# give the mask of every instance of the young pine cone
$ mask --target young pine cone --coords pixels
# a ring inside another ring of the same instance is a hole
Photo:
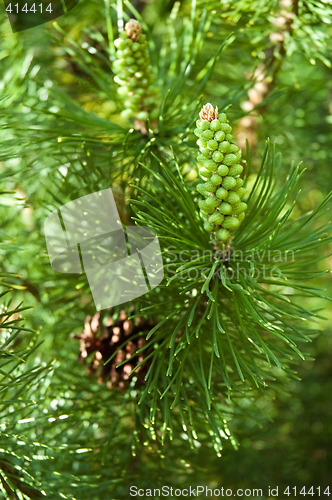
[[[153,123],[158,117],[158,89],[155,84],[155,78],[149,55],[147,42],[139,22],[135,20],[130,20],[125,26],[124,30],[114,42],[117,49],[116,55],[117,59],[114,63],[113,68],[116,75],[114,80],[119,86],[118,92],[124,104],[124,109],[121,114],[125,117],[134,120],[136,128],[146,134],[146,122],[149,118]]]
[[[200,118],[196,123],[195,135],[199,138],[197,142],[201,153],[196,157],[201,166],[199,170],[203,183],[198,184],[197,189],[199,193],[203,195],[204,199],[199,201],[200,211],[205,221],[203,226],[207,231],[215,233],[215,238],[225,244],[230,238],[232,231],[238,228],[244,218],[247,205],[242,200],[246,192],[243,187],[244,181],[240,178],[243,168],[240,164],[241,153],[237,145],[233,144],[232,128],[229,124],[225,113],[218,114],[218,108],[214,109],[211,104],[205,104],[200,113]]]

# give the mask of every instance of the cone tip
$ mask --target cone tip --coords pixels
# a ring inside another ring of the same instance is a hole
[[[130,19],[126,24],[124,28],[127,34],[128,38],[130,38],[134,41],[138,41],[142,32],[142,28],[140,22],[134,19]]]
[[[206,120],[210,122],[219,117],[218,107],[214,108],[212,104],[210,103],[206,103],[202,108],[199,114],[199,116],[201,119],[202,120]]]

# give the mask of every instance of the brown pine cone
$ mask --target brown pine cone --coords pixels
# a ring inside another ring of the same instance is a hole
[[[93,354],[88,371],[89,374],[98,374],[98,381],[107,383],[108,387],[115,388],[124,389],[132,378],[136,377],[135,387],[144,384],[144,378],[147,372],[148,367],[146,363],[142,365],[130,376],[130,372],[140,363],[143,361],[147,351],[144,351],[135,356],[135,352],[143,347],[146,343],[145,339],[146,335],[154,325],[150,321],[143,318],[128,319],[128,315],[125,310],[121,310],[118,316],[112,313],[102,317],[101,313],[97,313],[93,316],[87,316],[83,332],[79,334],[73,334],[71,336],[80,340],[80,350],[79,361],[83,363]],[[116,355],[106,364],[105,364],[114,353]],[[117,366],[127,359],[127,363]]]

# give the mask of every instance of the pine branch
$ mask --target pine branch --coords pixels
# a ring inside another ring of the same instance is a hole
[[[270,375],[273,366],[284,371],[289,376],[293,376],[294,355],[305,358],[299,346],[310,340],[315,330],[304,326],[303,319],[312,320],[321,316],[300,305],[297,295],[285,294],[285,289],[297,291],[301,296],[324,297],[323,292],[306,285],[299,285],[299,280],[308,279],[308,273],[303,274],[303,266],[308,267],[312,254],[312,248],[323,248],[331,238],[321,238],[321,233],[312,226],[313,219],[326,209],[329,198],[312,214],[308,214],[300,223],[295,219],[290,220],[292,208],[285,212],[284,208],[297,188],[302,173],[299,168],[293,167],[284,186],[279,188],[276,181],[282,160],[268,143],[256,184],[248,200],[248,213],[243,224],[236,232],[232,246],[228,253],[216,252],[206,238],[201,237],[197,209],[195,218],[190,202],[184,205],[178,201],[190,198],[187,186],[173,178],[169,165],[163,164],[164,174],[155,173],[151,188],[158,196],[144,192],[144,203],[133,200],[138,224],[156,227],[162,244],[165,267],[168,272],[168,286],[162,287],[152,304],[145,310],[149,314],[162,314],[163,320],[149,333],[147,345],[141,349],[156,347],[153,361],[147,375],[147,387],[143,394],[143,400],[159,388],[163,399],[168,392],[174,396],[172,407],[176,408],[183,400],[191,398],[185,393],[189,389],[187,380],[195,380],[196,395],[201,394],[207,411],[213,411],[215,398],[231,389],[233,394],[239,389],[239,380],[249,388],[275,385]],[[168,382],[160,380],[158,385],[155,377],[166,371]],[[306,253],[300,245],[307,240],[311,240]],[[319,276],[320,271],[311,269],[311,276]],[[276,264],[280,275],[273,275]],[[175,297],[176,309],[169,297]],[[178,260],[179,256],[186,259],[185,263]],[[171,203],[167,193],[172,191]],[[325,257],[320,253],[317,262]],[[287,254],[294,252],[294,260]],[[177,214],[177,226],[173,214]]]

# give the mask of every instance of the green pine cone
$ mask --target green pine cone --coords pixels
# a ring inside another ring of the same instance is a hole
[[[243,187],[244,181],[240,178],[243,168],[239,163],[241,158],[241,153],[237,145],[232,142],[233,138],[231,134],[232,130],[225,113],[218,114],[218,108],[214,109],[211,104],[206,104],[201,111],[194,132],[198,138],[197,143],[200,150],[197,159],[201,166],[199,170],[203,182],[198,185],[197,190],[205,198],[199,201],[199,205],[204,222],[204,228],[208,231],[214,233],[215,237],[224,244],[228,242],[233,231],[239,227],[244,218],[244,213],[247,207],[243,201],[246,191]]]
[[[158,112],[159,92],[155,82],[155,78],[150,59],[146,38],[138,21],[131,19],[126,25],[119,38],[115,40],[116,54],[117,58],[113,64],[113,70],[115,74],[114,80],[119,86],[118,93],[124,105],[124,108],[121,114],[126,118],[134,120],[135,127],[143,133],[147,133],[145,124],[148,118],[151,122],[156,121],[158,117]]]

